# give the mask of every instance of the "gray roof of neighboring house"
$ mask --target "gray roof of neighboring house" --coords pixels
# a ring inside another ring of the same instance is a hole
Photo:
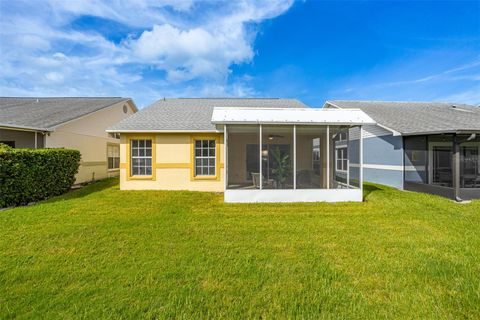
[[[144,109],[113,126],[107,129],[110,131],[211,131],[215,131],[215,125],[211,123],[212,112],[215,107],[230,107],[234,108],[247,107],[274,108],[286,107],[297,108],[306,108],[309,107],[297,100],[291,99],[265,98],[179,98],[175,99],[163,99],[156,102]]]
[[[471,105],[451,103],[429,102],[404,102],[382,101],[354,101],[332,100],[325,103],[326,107],[329,104],[341,108],[356,108],[360,109],[366,113],[380,125],[398,132],[404,135],[411,135],[427,133],[444,133],[480,131],[480,107],[476,107]]]
[[[112,97],[54,97],[44,98],[40,97],[36,98],[16,97],[0,97],[0,126],[17,128],[32,129],[43,131],[51,131],[57,126],[61,124],[75,119],[100,110],[122,101],[130,101],[136,110],[136,108],[130,98]]]

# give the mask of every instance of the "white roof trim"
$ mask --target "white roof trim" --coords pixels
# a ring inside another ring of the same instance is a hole
[[[403,135],[399,132],[395,130],[378,123],[375,124],[382,128],[391,132],[392,132],[393,136],[399,136]],[[323,108],[328,108],[327,104],[337,109],[346,110],[351,110],[353,109],[343,108],[342,108],[335,104],[330,101],[326,101],[324,104]]]
[[[294,124],[315,125],[319,124],[326,125],[355,125],[376,124],[376,122],[365,113],[359,109],[334,109],[294,108],[235,108],[215,107],[212,114],[212,123],[217,124]]]
[[[116,107],[120,104],[128,103],[135,114],[138,110],[136,106],[130,98],[123,98],[123,100],[118,101],[106,106],[102,108],[85,114],[75,118],[57,124],[51,127],[51,131],[55,131],[57,128],[82,119],[92,115],[101,111],[103,111],[111,108]]]
[[[193,133],[217,133],[222,131],[216,130],[160,130],[162,129],[156,130],[138,130],[132,129],[128,130],[120,129],[117,130],[113,129],[107,129],[109,130],[104,130],[108,133]]]
[[[43,128],[26,126],[19,125],[13,124],[6,124],[0,123],[0,127],[1,129],[12,130],[18,130],[16,129],[23,131],[30,131],[35,132],[33,131],[40,132],[52,132],[52,130],[47,128]]]
[[[378,123],[377,124],[378,126],[388,131],[392,132],[393,136],[400,136],[403,134],[395,130]]]
[[[478,130],[438,130],[440,131],[436,131],[416,132],[408,132],[403,134],[403,136],[407,136],[426,135],[430,135],[449,134],[465,134],[480,133],[480,131]]]

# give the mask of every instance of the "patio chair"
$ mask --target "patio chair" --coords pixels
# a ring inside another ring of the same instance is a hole
[[[314,174],[312,170],[299,170],[301,171],[297,172],[296,183],[297,181],[297,187],[311,187],[312,185],[312,178],[313,174]]]
[[[451,186],[452,182],[452,177],[451,172],[447,171],[441,171],[439,172],[438,173],[438,184],[442,186]]]
[[[260,173],[251,173],[252,178],[252,182],[255,189],[259,189],[260,187]],[[275,187],[275,181],[272,179],[266,179],[264,176],[262,179],[263,185],[264,187],[269,188]]]
[[[477,174],[477,176],[474,181],[473,183],[473,187],[476,188],[480,188],[480,175]]]

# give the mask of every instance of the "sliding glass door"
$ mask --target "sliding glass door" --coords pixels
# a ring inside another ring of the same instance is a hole
[[[448,146],[434,146],[432,150],[433,160],[433,169],[432,182],[439,185],[448,187],[452,187],[452,147]]]
[[[263,189],[293,189],[293,156],[293,126],[289,125],[279,126],[270,126],[264,125],[262,128],[262,158]]]
[[[480,188],[479,160],[479,147],[475,146],[465,146],[461,148],[461,188]]]

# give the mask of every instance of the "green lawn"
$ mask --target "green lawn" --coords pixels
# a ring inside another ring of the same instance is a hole
[[[149,318],[182,318],[189,319],[212,318],[253,318],[410,319],[480,319],[480,201],[459,205],[445,199],[421,194],[402,192],[379,186],[366,186],[366,202],[342,204],[223,204],[221,194],[189,192],[139,191],[119,191],[117,180],[107,180],[40,204],[0,212],[0,319],[19,318],[67,319],[72,318]]]

